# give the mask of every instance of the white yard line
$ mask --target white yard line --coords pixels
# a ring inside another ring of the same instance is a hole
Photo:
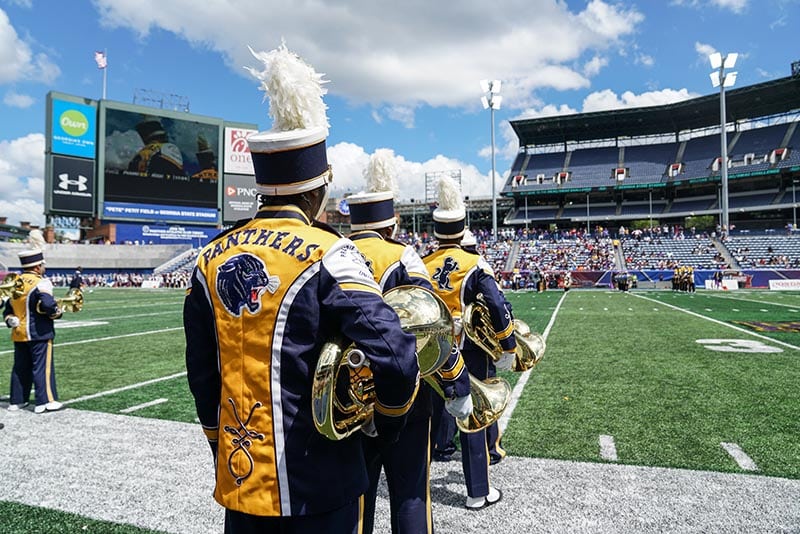
[[[513,388],[509,402],[498,423],[501,435],[504,432],[511,417],[524,388],[533,369],[530,369],[522,373],[519,379]],[[570,293],[565,291],[559,301],[554,310],[550,320],[542,335],[545,342],[554,323],[559,310],[568,293]]]
[[[728,296],[718,295],[709,295],[710,297],[715,298],[726,300],[731,300],[748,302],[757,303],[763,305],[778,306],[797,309],[800,309],[800,303],[793,305],[761,300],[741,298],[741,297]]]
[[[168,402],[168,399],[164,398],[160,398],[148,402],[126,408],[119,411],[121,413],[127,414],[136,411],[152,406]]]
[[[131,337],[169,332],[179,330],[183,330],[183,327],[172,327],[174,328],[169,328],[128,334],[83,340],[62,343],[56,342],[55,347],[59,347],[98,342],[107,341]],[[13,354],[13,349],[0,352],[0,355],[9,354]]]
[[[746,471],[758,471],[758,468],[754,461],[744,452],[738,444],[723,442],[720,444],[726,451],[736,462],[740,468]]]
[[[615,442],[613,436],[607,435],[600,435],[599,438],[600,452],[600,456],[603,460],[616,462],[618,459],[616,447]]]
[[[746,329],[709,317],[699,314],[695,312],[654,299],[635,293],[630,293],[632,296],[665,306],[684,313],[715,323],[748,335],[762,339],[771,343],[778,344],[794,350],[800,350],[800,347],[750,331]]]
[[[100,397],[110,395],[129,390],[164,381],[169,380],[183,376],[187,374],[185,371],[171,375],[150,380],[97,393],[88,395],[81,397],[64,401],[63,402],[64,405],[75,403]]]

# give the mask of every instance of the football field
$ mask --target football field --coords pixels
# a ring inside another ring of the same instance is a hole
[[[791,532],[800,529],[800,292],[706,291],[690,294],[656,291],[615,292],[603,290],[508,293],[516,316],[547,337],[544,360],[528,374],[503,374],[515,387],[512,404],[502,422],[507,459],[491,469],[492,481],[508,495],[501,504],[478,514],[465,512],[463,479],[458,462],[432,465],[432,496],[437,532],[478,532],[502,524],[501,532],[717,531]],[[0,532],[213,532],[222,517],[208,495],[213,484],[210,461],[186,383],[181,322],[183,290],[97,289],[85,295],[84,310],[58,320],[55,356],[59,395],[69,409],[46,415],[0,412],[0,442],[6,451],[0,469],[18,478],[16,483],[0,485]],[[7,335],[0,342],[0,377],[9,375],[14,350]],[[207,514],[180,513],[180,493],[202,501]],[[388,516],[385,494],[378,510]],[[385,516],[376,525],[389,525]]]

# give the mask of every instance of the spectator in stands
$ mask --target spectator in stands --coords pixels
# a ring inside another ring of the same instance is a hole
[[[5,303],[3,315],[6,325],[12,330],[11,338],[14,343],[14,361],[11,378],[11,386],[9,411],[19,410],[28,404],[32,386],[35,386],[35,414],[59,410],[64,406],[58,401],[53,358],[53,342],[55,335],[54,320],[60,318],[62,313],[53,295],[53,285],[44,275],[46,270],[43,252],[39,249],[32,249],[18,253],[23,272],[20,276],[20,286]]]

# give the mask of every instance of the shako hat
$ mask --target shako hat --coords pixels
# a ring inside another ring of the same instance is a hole
[[[34,267],[41,264],[45,262],[42,250],[38,249],[30,249],[18,253],[19,260],[22,268],[29,268]]]
[[[439,180],[438,187],[438,205],[432,215],[434,223],[434,236],[440,239],[460,239],[464,234],[466,213],[460,189],[454,179],[448,176],[444,176]]]
[[[280,47],[268,52],[256,52],[250,49],[251,53],[264,64],[264,69],[260,71],[247,67],[248,72],[261,81],[261,88],[269,102],[269,113],[274,122],[272,128],[247,137],[254,167],[257,189],[261,194],[273,196],[293,195],[313,190],[329,183],[332,178],[327,158],[325,141],[328,135],[329,124],[326,114],[327,107],[321,98],[328,92],[321,85],[328,82],[309,65],[282,43]]]
[[[368,165],[363,172],[366,182],[365,190],[347,198],[350,211],[351,225],[351,230],[371,230],[385,228],[396,224],[396,220],[394,208],[394,192],[396,188],[395,176],[394,153],[389,149],[378,149],[370,158]]]

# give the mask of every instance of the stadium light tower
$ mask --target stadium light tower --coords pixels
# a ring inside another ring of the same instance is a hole
[[[496,182],[495,173],[495,139],[494,116],[494,111],[501,108],[502,96],[499,95],[501,87],[501,80],[481,80],[480,84],[484,95],[480,98],[484,109],[490,109],[491,125],[491,170],[492,192],[492,207],[493,235],[496,242],[498,238],[497,221]]]
[[[718,51],[709,56],[711,67],[716,70],[710,74],[713,87],[720,87],[720,100],[721,154],[720,163],[721,167],[722,203],[721,223],[723,238],[730,231],[728,201],[728,172],[725,91],[725,87],[733,87],[738,72],[726,72],[726,69],[732,69],[735,65],[738,55],[737,53],[729,53],[723,57]]]

